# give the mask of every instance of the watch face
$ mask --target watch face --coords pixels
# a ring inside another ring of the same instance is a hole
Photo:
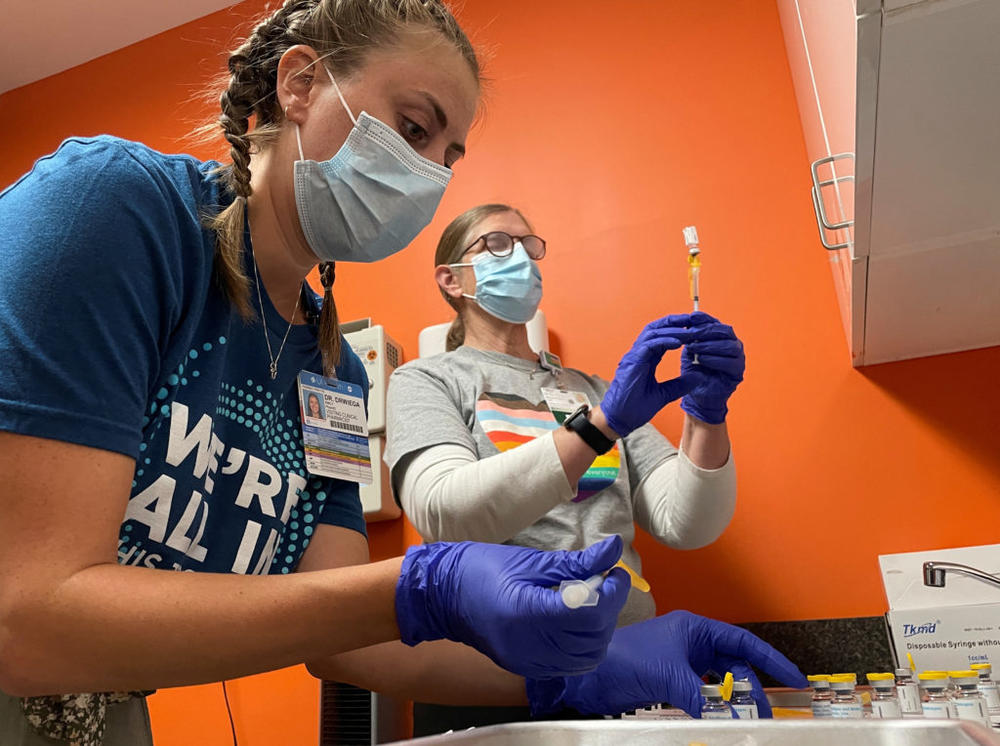
[[[567,425],[578,422],[580,418],[586,419],[589,412],[589,405],[583,404],[568,417],[566,421]]]

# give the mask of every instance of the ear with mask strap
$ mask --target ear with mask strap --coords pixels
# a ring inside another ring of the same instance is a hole
[[[484,252],[474,258],[472,262],[451,264],[450,267],[471,266],[475,272],[476,286],[475,295],[463,293],[464,297],[477,303],[484,311],[506,322],[516,324],[526,323],[535,315],[542,296],[542,278],[537,263],[530,258],[520,241],[517,241],[510,255],[500,257]]]

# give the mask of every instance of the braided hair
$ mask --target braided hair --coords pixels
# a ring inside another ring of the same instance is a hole
[[[257,24],[249,36],[228,58],[228,79],[220,98],[219,124],[230,147],[230,164],[221,171],[223,185],[235,196],[231,203],[207,220],[216,235],[214,270],[217,282],[243,318],[254,317],[248,276],[244,268],[244,229],[247,201],[252,193],[250,163],[252,153],[259,152],[276,139],[285,119],[276,95],[279,60],[288,49],[300,43],[314,48],[337,75],[346,76],[360,67],[368,50],[393,43],[406,27],[423,27],[439,32],[458,49],[478,80],[479,66],[474,49],[443,0],[288,0]],[[335,274],[332,262],[319,265],[324,298],[319,324],[319,346],[322,354],[324,374],[331,375],[341,356],[341,336],[332,288]]]

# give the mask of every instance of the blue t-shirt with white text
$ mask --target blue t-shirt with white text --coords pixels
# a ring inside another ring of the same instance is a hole
[[[251,265],[247,263],[256,317],[245,322],[221,291],[213,274],[214,238],[203,219],[231,200],[212,172],[219,164],[181,155],[162,155],[139,143],[105,136],[67,140],[0,196],[0,430],[64,441],[129,455],[137,460],[131,493],[119,536],[118,557],[121,564],[167,569],[248,574],[293,572],[319,523],[345,527],[365,534],[365,526],[356,483],[308,475],[304,466],[297,373],[322,371],[317,342],[318,297],[308,289],[302,297],[311,323],[294,325],[280,354],[277,379],[272,380]],[[345,342],[336,377],[368,389],[363,366]],[[262,291],[263,317],[275,354],[288,326]]]

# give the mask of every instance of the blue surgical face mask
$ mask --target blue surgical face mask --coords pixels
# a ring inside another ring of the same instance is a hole
[[[537,263],[530,258],[520,241],[515,241],[511,255],[498,258],[486,250],[475,256],[471,262],[451,264],[451,267],[473,267],[476,280],[476,295],[462,294],[467,298],[475,301],[483,310],[504,321],[515,324],[527,323],[535,315],[542,296],[542,278]]]
[[[339,98],[355,125],[335,157],[327,161],[319,162],[304,159],[298,124],[296,130],[300,159],[294,163],[294,188],[300,224],[311,249],[321,261],[371,262],[385,258],[405,248],[432,219],[452,174],[451,170],[419,155],[395,130],[364,112],[356,120],[328,68],[319,63],[327,73]]]

